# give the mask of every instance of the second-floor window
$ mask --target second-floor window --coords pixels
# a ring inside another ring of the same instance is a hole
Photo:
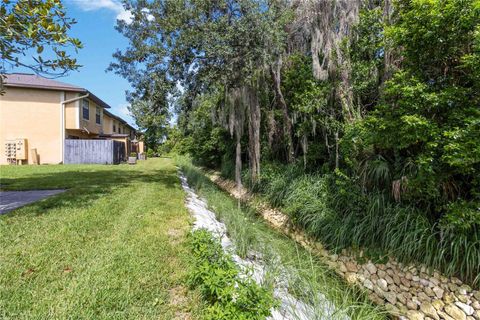
[[[101,108],[97,106],[96,109],[96,122],[97,124],[101,124]]]
[[[89,101],[85,99],[83,100],[82,101],[82,109],[83,119],[88,120],[89,120]]]
[[[116,126],[114,122],[113,127],[113,132],[116,132]]]

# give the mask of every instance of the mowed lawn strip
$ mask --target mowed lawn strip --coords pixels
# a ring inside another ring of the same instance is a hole
[[[189,268],[188,253],[184,241],[189,229],[189,215],[184,206],[184,195],[171,160],[165,159],[150,159],[133,166],[121,165],[115,166],[85,165],[71,166],[1,167],[1,187],[10,190],[57,188],[70,189],[65,193],[19,209],[0,217],[0,318],[15,318],[42,319],[51,318],[126,319],[185,319],[194,318],[201,307],[197,293],[188,291],[184,283]]]

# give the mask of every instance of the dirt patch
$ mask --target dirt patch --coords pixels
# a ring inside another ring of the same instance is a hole
[[[189,307],[189,299],[187,295],[188,291],[186,287],[181,286],[177,286],[169,289],[169,304],[176,310],[175,312],[174,319],[183,320],[193,319],[191,315],[188,311],[186,311]]]
[[[167,234],[171,243],[175,245],[180,243],[182,242],[185,235],[185,231],[182,229],[172,228],[167,231]]]

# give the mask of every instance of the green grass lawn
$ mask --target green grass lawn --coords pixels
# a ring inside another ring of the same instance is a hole
[[[189,215],[184,206],[184,195],[172,161],[168,159],[152,159],[133,166],[123,165],[112,166],[96,165],[0,166],[1,186],[3,190],[16,190],[66,188],[67,192],[41,201],[0,216],[0,319],[6,319],[185,319],[196,318],[201,304],[197,293],[189,291],[184,282],[189,266],[188,250],[184,241],[189,229]]]

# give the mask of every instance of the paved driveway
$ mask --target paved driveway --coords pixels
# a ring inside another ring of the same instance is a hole
[[[56,190],[42,190],[20,191],[0,191],[0,214],[6,213],[20,207],[40,200],[63,192],[67,190],[59,189]]]

